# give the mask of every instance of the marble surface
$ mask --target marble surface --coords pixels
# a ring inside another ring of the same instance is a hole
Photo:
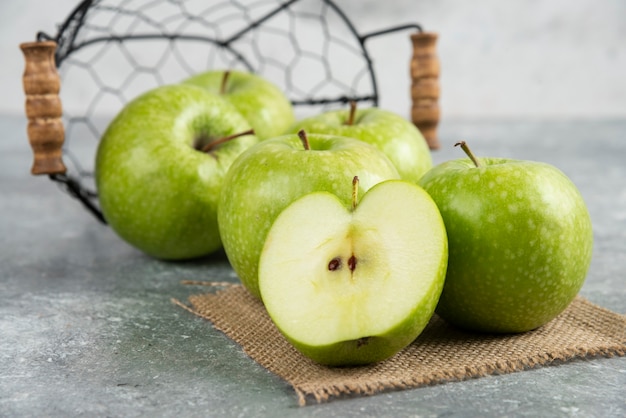
[[[176,263],[153,260],[125,244],[46,178],[30,176],[31,153],[26,141],[26,120],[21,117],[0,117],[0,373],[0,417],[26,416],[186,416],[345,416],[435,416],[622,417],[626,415],[626,358],[590,359],[511,374],[350,399],[300,408],[290,386],[249,359],[238,346],[206,322],[170,303],[172,298],[183,299],[204,289],[181,285],[181,280],[237,280],[222,254],[192,262]],[[581,294],[596,304],[626,315],[626,120],[601,122],[443,121],[440,130],[442,149],[433,153],[436,162],[461,156],[452,144],[460,138],[469,142],[477,155],[503,156],[544,161],[560,167],[581,190],[593,218],[595,242],[593,261]]]

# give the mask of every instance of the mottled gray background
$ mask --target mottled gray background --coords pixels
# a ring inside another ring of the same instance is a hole
[[[400,0],[388,1],[366,0],[336,0],[337,4],[347,13],[359,32],[364,33],[403,23],[420,23],[425,29],[440,33],[439,52],[442,64],[442,91],[441,104],[446,118],[608,118],[623,117],[626,113],[626,2],[622,0],[552,0],[548,1],[516,0],[511,1],[481,0],[470,2],[459,0]],[[21,0],[0,2],[0,54],[2,61],[0,68],[0,112],[14,114],[23,113],[23,95],[19,81],[23,70],[23,60],[17,44],[33,39],[38,30],[56,35],[56,25],[64,20],[77,3],[73,0]],[[368,47],[374,59],[381,93],[381,106],[407,116],[410,108],[408,66],[411,49],[406,32],[370,40]],[[70,111],[83,105],[78,87],[66,87],[74,90],[64,91],[64,107]],[[118,110],[104,108],[98,111],[105,113]]]

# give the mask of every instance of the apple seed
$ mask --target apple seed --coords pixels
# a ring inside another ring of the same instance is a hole
[[[343,265],[342,261],[340,257],[336,257],[332,259],[331,259],[329,263],[328,264],[328,270],[331,271],[335,271],[341,269]],[[355,256],[353,255],[348,259],[347,263],[348,267],[352,273],[355,269],[357,264],[357,260]]]
[[[329,271],[333,271],[337,270],[341,268],[341,260],[339,257],[335,257],[330,261],[328,265],[328,269]]]
[[[354,271],[356,267],[357,261],[356,257],[353,254],[348,260],[348,266],[351,272],[353,272]]]

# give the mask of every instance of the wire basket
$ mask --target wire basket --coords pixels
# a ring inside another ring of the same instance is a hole
[[[433,149],[438,147],[436,132],[439,116],[439,63],[435,51],[437,35],[424,32],[419,24],[405,24],[361,35],[345,13],[332,0],[224,0],[208,2],[200,0],[86,0],[81,2],[61,25],[55,37],[39,31],[37,41],[20,44],[26,63],[23,77],[29,140],[34,152],[33,174],[48,176],[81,202],[98,219],[104,223],[93,181],[94,159],[97,144],[109,121],[99,115],[118,112],[129,101],[142,92],[160,85],[180,82],[191,75],[211,69],[240,69],[261,75],[281,88],[298,111],[319,112],[357,100],[366,106],[378,106],[379,94],[372,58],[366,46],[370,39],[391,33],[410,30],[414,50],[410,70],[413,103],[412,120],[420,129]],[[62,109],[61,102],[67,99],[85,103],[80,109]]]

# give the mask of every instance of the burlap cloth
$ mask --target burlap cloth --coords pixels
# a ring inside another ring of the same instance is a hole
[[[421,335],[409,346],[387,361],[365,367],[333,368],[321,366],[307,359],[294,349],[281,335],[268,316],[261,302],[255,299],[240,285],[229,285],[217,292],[189,296],[190,307],[174,299],[176,304],[207,320],[241,346],[246,354],[268,370],[284,379],[295,389],[300,406],[315,401],[319,403],[338,397],[370,395],[384,391],[405,389],[496,374],[510,373],[580,358],[622,356],[626,354],[626,317],[602,308],[578,296],[564,313],[543,327],[527,333],[511,335],[492,335],[464,332],[450,326],[435,315]]]

